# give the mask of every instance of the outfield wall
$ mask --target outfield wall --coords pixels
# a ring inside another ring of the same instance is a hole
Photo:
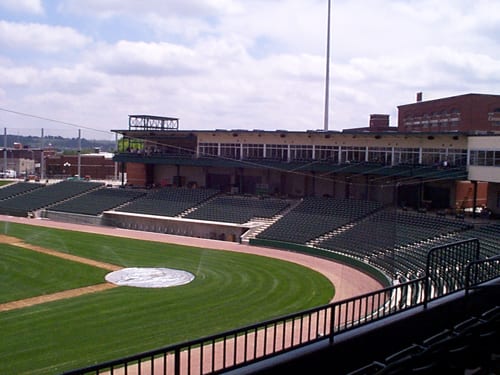
[[[119,228],[161,233],[227,241],[235,242],[239,242],[241,235],[250,228],[239,224],[205,221],[199,220],[140,214],[134,214],[123,212],[107,211],[103,213],[102,221],[102,225],[110,226]]]
[[[189,219],[127,213],[110,211],[104,212],[102,216],[94,216],[45,210],[39,212],[36,216],[56,221],[77,224],[115,227],[119,228],[185,236],[201,238],[221,240],[233,242],[239,242],[242,234],[248,231],[249,227],[231,223],[213,222]]]
[[[47,210],[43,210],[38,213],[35,217],[39,217],[48,219],[56,221],[64,222],[76,224],[93,225],[103,225],[102,217],[96,216],[78,214]]]

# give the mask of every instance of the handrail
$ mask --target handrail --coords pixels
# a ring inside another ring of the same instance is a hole
[[[466,294],[475,286],[491,280],[497,277],[500,273],[500,255],[489,257],[489,258],[473,261],[468,264],[465,270],[465,288]]]
[[[454,291],[458,289],[464,289],[465,283],[464,271],[469,263],[478,260],[480,256],[480,243],[478,239],[472,238],[434,247],[427,252],[426,268],[425,303],[437,298],[444,293],[445,288]],[[432,292],[431,288],[437,284],[445,282],[446,288],[442,287],[434,288],[437,292]]]

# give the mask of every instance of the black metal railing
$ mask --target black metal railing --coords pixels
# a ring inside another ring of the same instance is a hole
[[[426,303],[434,299],[454,291],[465,288],[465,271],[468,264],[479,259],[480,255],[480,244],[478,239],[468,239],[432,248],[427,254],[426,269],[426,284],[425,289],[426,295],[425,299]]]
[[[467,294],[471,288],[494,279],[500,275],[500,255],[496,256],[471,262],[467,266],[465,272],[465,287]]]
[[[326,339],[333,343],[336,335],[421,305],[426,306],[428,301],[437,299],[457,291],[466,289],[500,276],[500,256],[486,260],[469,262],[461,274],[462,282],[433,284],[429,276],[423,277],[351,298],[247,326],[183,343],[171,345],[155,350],[67,372],[62,375],[105,374],[195,374],[215,374],[237,369],[274,356]],[[434,254],[444,254],[445,263],[449,264],[449,251],[456,249],[463,249],[465,258],[475,254],[476,244],[475,240],[466,240],[441,247]],[[437,263],[443,256],[438,256],[434,261],[434,268],[438,268]],[[445,285],[444,291],[431,288],[430,284],[439,289],[439,285]],[[452,279],[458,278],[456,274],[451,274]]]

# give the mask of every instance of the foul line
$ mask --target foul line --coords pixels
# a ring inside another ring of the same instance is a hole
[[[0,304],[0,312],[22,308],[39,304],[82,295],[101,291],[113,288],[118,286],[111,283],[103,283],[94,285],[53,293]],[[14,246],[19,247],[57,257],[89,265],[111,271],[115,271],[121,269],[122,267],[77,256],[70,254],[64,253],[34,245],[29,244],[17,238],[4,235],[0,235],[0,243],[5,243]]]
[[[70,254],[64,253],[57,251],[26,243],[21,240],[17,238],[3,235],[0,235],[0,243],[4,243],[38,252],[73,261],[85,264],[104,269],[111,271],[115,271],[120,269],[124,267],[122,267],[115,265],[90,259],[77,256]]]
[[[110,283],[101,283],[103,284],[98,284],[80,288],[67,290],[65,291],[29,298],[24,299],[16,301],[0,304],[0,312],[18,309],[35,305],[59,300],[83,295],[86,294],[102,291],[113,288],[118,286]]]

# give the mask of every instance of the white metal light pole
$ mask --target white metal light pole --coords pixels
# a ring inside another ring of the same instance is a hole
[[[331,18],[331,0],[328,0],[328,5],[327,28],[327,39],[326,60],[326,64],[325,87],[325,97],[324,120],[324,131],[328,130],[329,120],[329,83],[330,53],[330,34],[331,34],[330,30]]]
[[[42,181],[45,177],[45,170],[44,151],[44,130],[42,127],[41,132],[41,149],[40,168],[40,178]]]
[[[4,128],[4,145],[3,162],[4,162],[3,170],[4,174],[8,168],[7,157],[7,128]]]
[[[77,173],[79,180],[81,177],[81,129],[78,129],[78,143],[77,162]]]

